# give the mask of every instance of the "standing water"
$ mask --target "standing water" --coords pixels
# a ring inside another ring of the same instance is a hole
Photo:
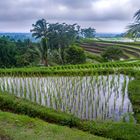
[[[125,75],[119,74],[121,75],[110,75],[106,76],[100,75],[84,77],[0,77],[0,90],[4,92],[4,91],[8,91],[8,92],[16,95],[16,96],[28,99],[32,101],[56,110],[60,110],[64,112],[70,113],[82,119],[87,120],[96,120],[94,119],[102,120],[106,120],[110,119],[112,120],[119,121],[123,116],[127,120],[130,113],[132,113],[132,106],[130,101],[128,97],[128,85],[129,81],[133,79]]]

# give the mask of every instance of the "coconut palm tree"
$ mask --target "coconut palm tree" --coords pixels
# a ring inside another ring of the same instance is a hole
[[[48,30],[49,23],[47,23],[45,19],[40,19],[42,20],[38,20],[35,24],[32,24],[33,28],[34,29],[29,30],[32,32],[32,36],[36,38],[36,39],[41,38],[47,38]]]
[[[127,26],[127,30],[128,29],[126,33],[126,35],[130,37],[137,38],[140,34],[140,8],[134,15],[135,20],[134,23],[131,24]]]
[[[36,46],[30,46],[28,49],[28,51],[31,55],[32,53],[34,57],[40,60],[40,63],[44,65],[44,66],[48,66],[48,49],[47,45],[46,40],[45,38],[42,38],[40,44],[39,44]]]
[[[41,63],[46,66],[48,66],[47,55],[48,57],[47,53],[48,55],[48,47],[47,40],[48,32],[48,28],[49,24],[47,23],[45,19],[40,19],[42,20],[38,20],[36,23],[36,24],[31,25],[33,26],[33,29],[31,30],[33,38],[34,37],[36,38],[34,39],[39,39],[40,37],[41,41],[40,46],[37,48],[33,50],[35,51],[36,49],[36,53],[37,51],[41,59]]]

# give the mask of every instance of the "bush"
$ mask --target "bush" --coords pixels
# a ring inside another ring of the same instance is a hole
[[[66,51],[66,57],[65,55],[66,61],[66,63],[71,64],[79,64],[87,62],[86,61],[86,56],[83,49],[79,47],[76,46],[72,46],[70,47],[67,49],[66,49],[65,53]]]
[[[120,48],[116,47],[108,47],[101,55],[104,59],[109,60],[118,60],[122,57],[120,56],[123,56],[123,52]]]
[[[140,123],[140,80],[134,80],[130,82],[128,86],[128,91],[130,99],[133,105],[133,109],[135,113],[135,117],[136,117],[138,123]]]

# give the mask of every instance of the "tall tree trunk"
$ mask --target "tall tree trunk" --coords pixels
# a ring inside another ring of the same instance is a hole
[[[48,60],[46,58],[44,61],[44,65],[47,66],[48,66]]]
[[[43,58],[42,63],[44,66],[48,66],[48,60],[47,59],[44,59]]]
[[[41,42],[42,40],[42,47],[44,52],[42,52],[43,54],[43,62],[44,66],[48,66],[48,58],[47,60],[48,54],[48,48],[46,38],[42,38]]]
[[[46,59],[42,59],[41,62],[42,65],[47,66],[48,66],[48,60]]]
[[[61,53],[61,57],[62,63],[63,65],[65,61],[64,60],[64,48],[62,48],[60,49]]]

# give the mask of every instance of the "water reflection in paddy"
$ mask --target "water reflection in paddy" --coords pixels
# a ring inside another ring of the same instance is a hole
[[[132,112],[132,106],[130,101],[128,97],[128,85],[129,81],[133,79],[125,75],[119,74],[121,75],[111,75],[105,76],[101,75],[101,76],[95,75],[97,76],[79,77],[23,77],[0,77],[0,90],[5,91],[9,91],[7,92],[13,93],[17,96],[25,98],[38,103],[45,106],[73,114],[78,117],[82,119],[91,120],[97,119],[102,120],[110,119],[118,121],[125,115],[125,119],[129,119],[128,114]]]

